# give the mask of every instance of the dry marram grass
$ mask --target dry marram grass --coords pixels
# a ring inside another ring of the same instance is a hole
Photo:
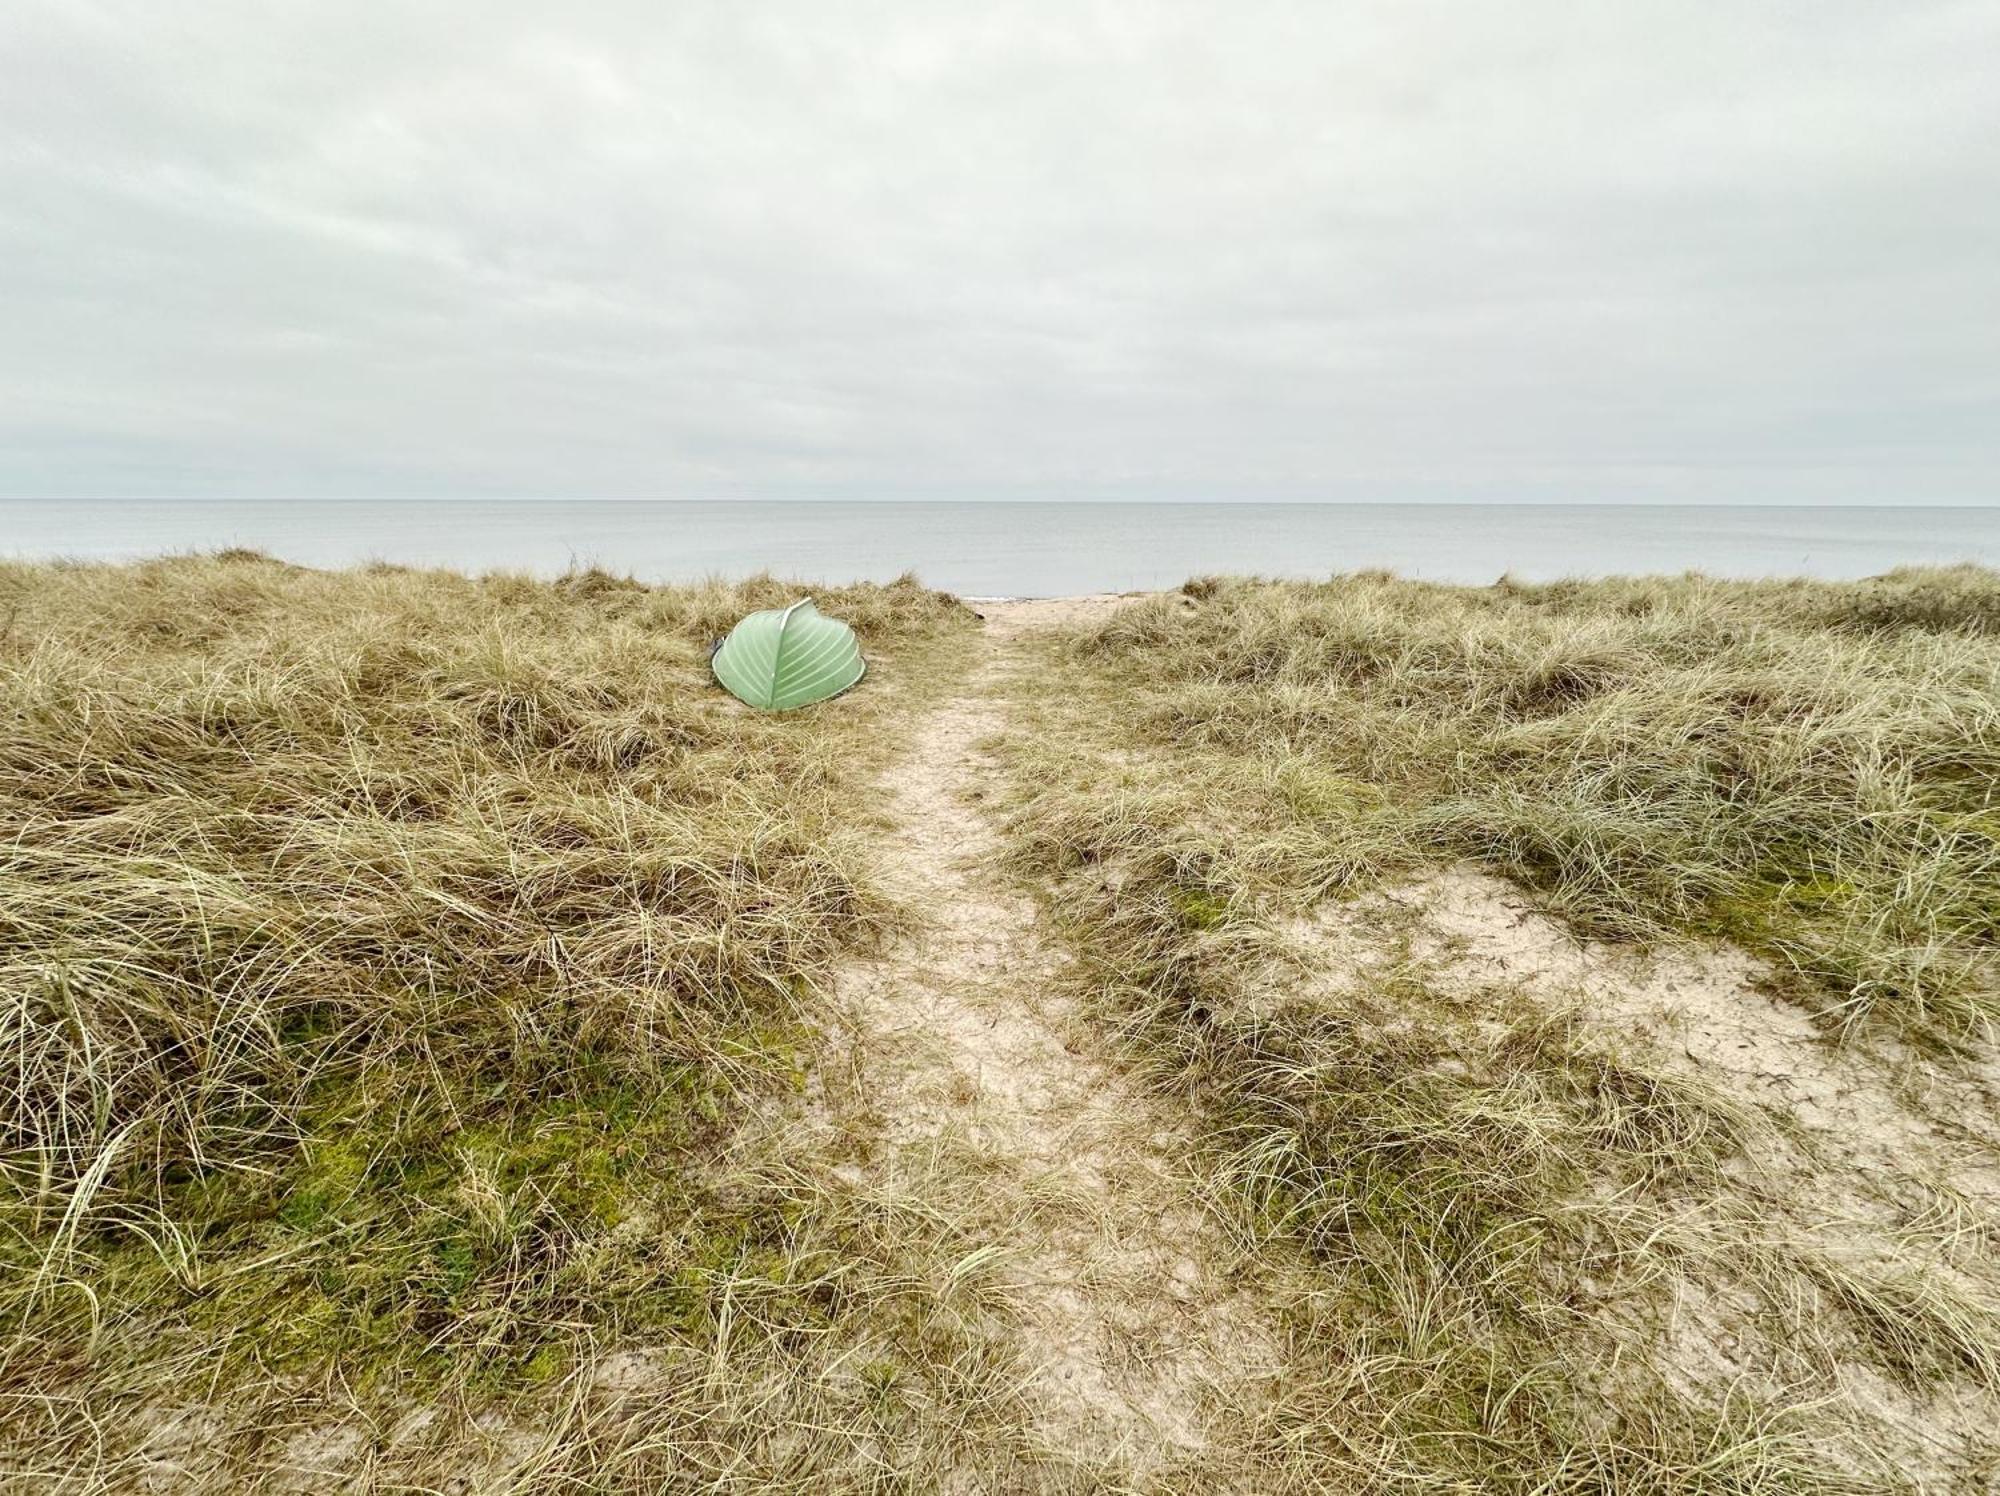
[[[2000,578],[1961,568],[1845,584],[1647,581],[1455,589],[1363,575],[1315,585],[1208,580],[1055,631],[1019,704],[1012,851],[1075,955],[1067,980],[1140,1072],[1198,1116],[1209,1188],[1260,1250],[1306,1257],[1274,1290],[1289,1334],[1280,1394],[1242,1419],[1236,1462],[1261,1488],[1570,1491],[1965,1490],[2000,1480],[1999,1142],[1991,1052],[2000,903]]]
[[[401,1489],[506,1481],[513,1490],[789,1485],[807,1468],[827,1486],[874,1484],[881,1469],[938,1467],[1006,1432],[1015,1374],[954,1214],[842,1187],[828,1160],[772,1146],[762,1119],[785,1113],[819,1047],[834,963],[880,937],[897,914],[875,885],[864,793],[888,741],[962,652],[970,615],[910,582],[820,594],[859,629],[877,668],[868,688],[832,710],[772,718],[744,711],[706,682],[706,644],[744,611],[790,597],[776,582],[652,589],[593,572],[552,582],[400,571],[321,574],[229,554],[119,568],[0,569],[0,1017],[9,1067],[0,1186],[2,1468],[14,1489],[322,1489],[334,1479]]]
[[[1458,589],[1363,575],[1315,585],[1203,580],[1170,597],[995,606],[986,621],[910,581],[817,594],[863,634],[869,682],[832,706],[775,718],[744,711],[706,680],[705,647],[743,612],[796,595],[771,581],[655,589],[592,571],[551,582],[396,570],[319,574],[239,553],[117,567],[0,567],[0,1014],[10,1066],[0,1156],[0,1485],[25,1490],[1241,1490],[1577,1493],[1963,1490],[2000,1479],[2000,1176],[1992,1051],[2000,897],[2000,580],[1965,568],[1838,584],[1661,580]]]

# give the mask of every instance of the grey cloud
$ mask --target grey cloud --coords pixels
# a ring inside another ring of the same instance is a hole
[[[0,20],[0,494],[1323,493],[1331,497],[1972,500],[2000,498],[2000,88],[2000,4],[1240,4],[366,4],[16,0]]]

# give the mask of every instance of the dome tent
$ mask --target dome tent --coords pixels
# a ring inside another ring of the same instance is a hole
[[[733,694],[751,706],[774,711],[795,709],[839,694],[861,678],[865,668],[854,632],[847,624],[819,613],[809,597],[784,608],[755,612],[742,619],[714,651],[711,662],[715,678]]]

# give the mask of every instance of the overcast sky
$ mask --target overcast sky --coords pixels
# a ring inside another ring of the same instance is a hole
[[[0,7],[0,495],[1020,495],[2000,502],[2000,0],[1256,3],[514,3],[508,0],[6,0]]]

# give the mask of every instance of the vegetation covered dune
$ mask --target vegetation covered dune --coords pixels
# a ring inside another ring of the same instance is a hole
[[[1987,1489],[2000,1478],[2000,1124],[1992,1043],[2000,1004],[2000,576],[1958,568],[1838,584],[1658,580],[1453,589],[1364,574],[1317,585],[1204,580],[1056,636],[1015,757],[1014,862],[1051,889],[1050,912],[1080,958],[1069,977],[1133,1064],[1202,1117],[1208,1189],[1270,1261],[1296,1254],[1285,1297],[1286,1371],[1247,1416],[1240,1457],[1274,1488],[1557,1491]]]
[[[816,1461],[833,1475],[900,1431],[895,1411],[871,1401],[868,1376],[928,1383],[965,1351],[924,1278],[927,1229],[824,1194],[808,1159],[759,1157],[744,1128],[795,1091],[822,1038],[821,998],[835,954],[873,940],[893,913],[871,881],[864,789],[894,714],[911,710],[963,646],[971,614],[913,583],[822,591],[821,604],[855,624],[876,665],[870,689],[831,713],[770,718],[741,708],[707,681],[707,646],[745,611],[792,600],[775,582],[654,590],[592,572],[550,583],[379,568],[332,575],[231,553],[123,567],[0,568],[0,1143],[0,1467],[16,1489],[329,1487],[337,1477],[394,1485],[567,1489],[580,1470],[647,1490],[661,1478]],[[635,1343],[666,1358],[650,1367],[616,1359]]]
[[[815,592],[862,636],[870,676],[838,701],[776,717],[745,710],[708,680],[706,647],[744,612],[799,595],[773,582],[655,589],[590,571],[551,582],[376,568],[335,575],[234,553],[121,567],[0,566],[0,1489],[27,1491],[1235,1490],[1577,1493],[1961,1491],[2000,1482],[2000,985],[2000,576],[1959,568],[1838,584],[1659,580],[1456,589],[1361,575],[1315,585],[1203,580],[1169,596],[969,610],[912,582]]]

